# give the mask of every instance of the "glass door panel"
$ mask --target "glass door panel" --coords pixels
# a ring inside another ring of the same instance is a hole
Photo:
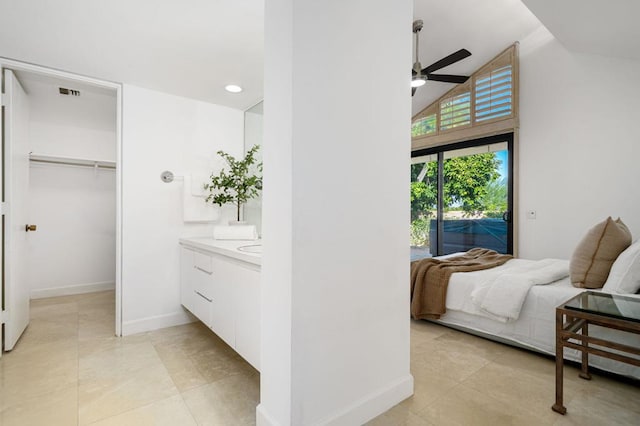
[[[431,231],[437,225],[437,211],[438,155],[428,155],[412,158],[411,171],[411,223],[410,227],[411,243],[411,261],[423,258],[435,256],[437,252],[437,244],[436,235]]]
[[[443,152],[442,225],[440,232],[441,246],[438,251],[439,255],[465,251],[475,247],[481,247],[491,249],[501,253],[510,252],[509,241],[509,150],[508,141],[471,147]]]

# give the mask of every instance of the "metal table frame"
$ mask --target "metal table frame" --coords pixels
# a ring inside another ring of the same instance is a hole
[[[640,356],[640,348],[630,346],[594,337],[589,335],[589,325],[596,325],[631,333],[640,334],[640,322],[633,320],[615,317],[596,312],[567,308],[567,304],[576,298],[582,297],[583,293],[556,307],[556,388],[555,403],[552,407],[552,410],[561,414],[566,414],[566,408],[563,404],[563,383],[564,347],[571,348],[582,351],[581,370],[579,376],[586,380],[590,380],[591,376],[588,371],[588,364],[589,354],[596,355],[637,366],[640,366],[640,359],[607,350],[612,349],[629,354]],[[634,299],[639,303],[640,299]]]

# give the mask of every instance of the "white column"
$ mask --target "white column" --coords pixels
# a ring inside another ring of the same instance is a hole
[[[265,89],[263,227],[261,403],[257,410],[258,425],[362,424],[411,395],[414,388],[409,369],[409,212],[410,92],[412,0],[353,1],[265,0]]]

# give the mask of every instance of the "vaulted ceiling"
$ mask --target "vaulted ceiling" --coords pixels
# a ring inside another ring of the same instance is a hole
[[[263,97],[263,36],[264,0],[183,0],[179,1],[129,0],[92,1],[80,0],[43,1],[39,0],[0,0],[0,56],[65,70],[98,78],[127,83],[241,109],[248,108]],[[471,73],[516,40],[521,40],[540,26],[539,18],[556,37],[570,49],[580,52],[640,58],[640,26],[636,25],[635,18],[640,15],[640,3],[636,0],[567,0],[552,2],[545,0],[447,0],[415,0],[414,18],[424,20],[420,46],[420,57],[423,67],[463,47],[473,52],[471,57],[444,69],[443,73]],[[445,83],[427,82],[412,100],[414,114],[454,86]],[[223,86],[230,83],[240,84],[245,90],[239,94],[226,93]]]

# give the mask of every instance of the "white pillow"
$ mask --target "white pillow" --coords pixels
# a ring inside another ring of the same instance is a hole
[[[640,241],[631,245],[620,254],[612,265],[608,278],[604,285],[602,290],[609,293],[632,294],[640,291]]]

